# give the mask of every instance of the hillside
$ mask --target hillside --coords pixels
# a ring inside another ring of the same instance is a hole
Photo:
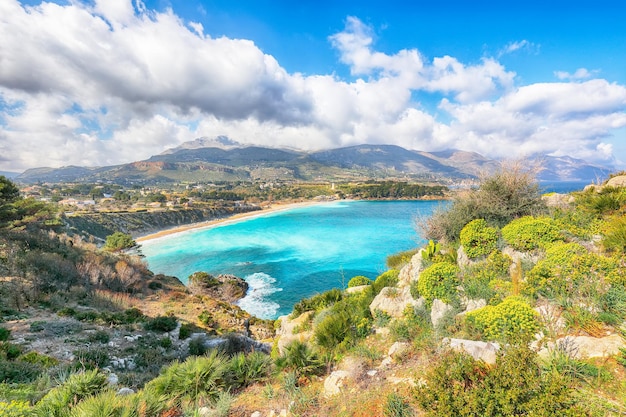
[[[353,276],[346,289],[335,289],[298,302],[292,313],[271,323],[256,320],[219,296],[242,293],[236,277],[194,274],[187,289],[176,278],[152,275],[134,256],[105,252],[74,237],[43,230],[43,218],[22,228],[4,224],[0,256],[2,303],[0,374],[0,410],[11,415],[90,416],[110,410],[112,415],[181,416],[492,416],[616,416],[626,414],[626,279],[626,222],[626,177],[611,178],[607,183],[570,195],[540,195],[533,176],[513,166],[486,178],[477,190],[456,196],[448,210],[434,215],[423,227],[430,244],[388,258],[388,270],[373,280]],[[2,208],[22,206],[18,197],[2,202]]]
[[[240,145],[224,136],[214,139],[200,138],[141,161],[110,167],[89,168],[81,167],[41,168],[27,170],[15,178],[22,183],[83,181],[87,182],[110,181],[122,184],[148,184],[190,181],[202,182],[221,181],[341,181],[367,178],[376,179],[413,179],[447,181],[454,181],[478,177],[497,168],[499,163],[476,153],[457,150],[450,150],[430,153],[405,149],[395,145],[363,145],[313,152]],[[609,169],[589,164],[584,161],[566,157],[535,156],[530,159],[541,161],[545,168],[539,175],[539,180],[558,181],[584,181],[591,182],[607,176]]]

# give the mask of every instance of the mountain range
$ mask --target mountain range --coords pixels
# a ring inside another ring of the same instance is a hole
[[[225,136],[213,138],[199,138],[188,142],[142,161],[106,167],[89,167],[69,166],[58,168],[40,168],[30,169],[15,177],[16,181],[23,183],[52,182],[89,182],[108,181],[125,184],[137,183],[146,184],[188,181],[335,181],[359,179],[447,180],[454,181],[473,179],[483,173],[492,171],[499,165],[499,161],[487,158],[477,153],[453,149],[439,152],[427,152],[410,150],[394,145],[361,145],[311,152],[291,149],[241,145]],[[595,182],[600,178],[604,178],[611,172],[611,168],[594,165],[572,157],[536,156],[529,160],[532,164],[539,160],[543,168],[537,179],[544,181],[582,181]]]

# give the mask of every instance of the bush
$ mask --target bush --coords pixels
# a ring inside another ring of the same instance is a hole
[[[426,416],[485,417],[520,416],[552,416],[575,417],[589,415],[575,395],[575,391],[571,380],[555,371],[543,374],[536,360],[536,354],[525,346],[507,348],[498,354],[495,366],[489,367],[481,361],[476,361],[465,353],[447,352],[426,376],[426,383],[417,388],[415,398],[424,411]]]
[[[301,300],[294,305],[292,315],[291,313],[292,318],[298,317],[303,313],[309,311],[317,311],[330,306],[343,299],[343,292],[340,290],[335,288],[320,294],[315,295],[312,297]]]
[[[466,313],[466,321],[481,331],[487,340],[494,341],[500,341],[508,343],[521,343],[528,342],[539,329],[539,324],[537,314],[532,307],[518,297],[509,297],[499,304],[495,306],[488,306]]]
[[[144,324],[144,328],[147,330],[159,332],[169,332],[173,330],[177,327],[177,320],[175,316],[158,316],[148,321]]]
[[[228,362],[226,358],[214,350],[209,356],[194,356],[181,363],[176,361],[163,369],[158,377],[146,384],[146,390],[152,390],[155,395],[167,398],[175,404],[179,404],[185,399],[193,402],[202,397],[214,402],[218,397],[220,392],[227,388],[227,380]]]
[[[494,298],[496,293],[492,284],[493,280],[505,280],[509,278],[509,268],[512,263],[512,259],[498,250],[495,250],[484,260],[477,263],[469,268],[465,271],[462,284],[465,295],[471,299],[484,299],[488,301]]]
[[[90,369],[101,368],[107,365],[110,360],[109,353],[108,349],[101,347],[95,348],[86,348],[77,350],[73,352],[75,356],[74,361],[79,364],[86,369]]]
[[[104,248],[109,251],[119,251],[136,246],[136,243],[130,234],[120,232],[116,232],[106,237]]]
[[[503,227],[501,233],[507,243],[517,250],[522,251],[528,251],[540,248],[545,248],[552,243],[563,239],[558,227],[552,219],[545,217],[537,218],[530,216],[526,216],[521,218],[513,220],[507,225]]]
[[[348,283],[348,288],[366,285],[371,285],[373,281],[368,278],[364,276],[356,276],[352,278],[351,278],[349,282]]]
[[[254,383],[262,382],[268,377],[272,361],[270,357],[263,353],[254,351],[248,354],[241,352],[234,355],[229,362],[229,385],[236,389],[242,388]]]
[[[31,409],[28,402],[22,401],[11,401],[7,402],[3,401],[0,401],[0,415],[6,417],[27,417],[32,414]]]
[[[399,270],[389,270],[378,276],[372,285],[373,293],[374,291],[374,296],[378,294],[383,288],[387,287],[391,287],[395,286],[398,282]]]
[[[5,341],[9,340],[10,336],[10,330],[3,327],[0,327],[0,341]]]
[[[609,284],[624,284],[624,273],[618,262],[614,259],[605,257],[588,251],[582,246],[576,243],[558,243],[546,250],[546,257],[538,262],[527,275],[523,290],[527,294],[533,296],[539,295],[551,298],[563,297],[568,298],[579,296],[592,297],[602,293]]]
[[[417,287],[420,296],[424,298],[429,305],[435,299],[439,299],[446,303],[450,303],[456,296],[456,288],[459,284],[457,273],[459,272],[458,267],[449,263],[444,262],[434,264],[422,271],[418,280]]]
[[[276,359],[276,364],[279,370],[284,371],[290,371],[295,373],[297,377],[313,375],[321,373],[324,368],[324,364],[319,355],[305,343],[295,340],[285,347],[283,355]]]
[[[399,395],[394,393],[392,393],[387,396],[387,399],[384,407],[383,414],[386,417],[410,417],[414,415],[409,403],[405,399]]]
[[[486,221],[483,219],[477,219],[468,223],[460,232],[460,242],[465,252],[469,258],[474,259],[482,256],[486,256],[496,249],[497,237],[497,230],[488,226]]]
[[[68,409],[70,410],[84,399],[92,395],[96,395],[107,387],[107,376],[95,370],[77,374],[71,375],[64,383],[48,392],[34,407],[35,415],[43,417],[64,417],[68,415]]]
[[[602,237],[602,244],[605,250],[610,253],[617,253],[624,254],[626,251],[626,217],[623,215],[615,215],[607,220],[602,227],[603,236]]]
[[[23,361],[6,361],[0,359],[0,383],[17,384],[30,383],[36,380],[43,372],[43,368],[40,364]]]
[[[204,355],[207,351],[207,347],[205,346],[203,338],[197,337],[198,338],[193,338],[189,343],[189,354],[195,356],[199,356]]]
[[[195,326],[189,323],[182,323],[179,329],[179,338],[180,340],[184,340],[191,336],[194,330]]]
[[[542,200],[538,184],[535,178],[535,172],[520,163],[515,163],[508,166],[502,166],[500,170],[488,177],[483,178],[478,189],[459,194],[445,209],[438,210],[420,225],[425,238],[440,241],[454,242],[459,239],[460,233],[464,226],[476,219],[485,219],[488,224],[494,227],[502,227],[513,219],[527,215],[535,215],[546,212],[546,207]]]
[[[389,255],[386,260],[386,264],[388,268],[400,270],[402,267],[410,262],[412,257],[417,253],[418,249],[413,249],[411,250],[405,251],[395,254]]]

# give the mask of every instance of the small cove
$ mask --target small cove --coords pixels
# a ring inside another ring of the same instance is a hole
[[[334,288],[345,288],[349,279],[357,274],[373,278],[386,270],[385,260],[388,255],[417,247],[425,242],[418,236],[415,226],[417,217],[428,217],[437,206],[447,203],[440,201],[338,201],[273,213],[209,228],[191,230],[143,242],[142,250],[150,267],[154,272],[177,276],[184,282],[192,272],[203,271],[213,274],[230,273],[246,279],[250,286],[248,293],[239,303],[242,308],[259,317],[274,318],[290,312],[294,304],[301,299]]]

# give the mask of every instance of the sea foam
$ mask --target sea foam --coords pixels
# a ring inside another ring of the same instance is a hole
[[[237,305],[251,314],[257,317],[267,319],[275,318],[280,306],[278,303],[272,301],[268,298],[270,295],[283,290],[282,288],[275,287],[276,279],[266,273],[258,272],[247,276],[243,279],[248,283],[249,287],[245,297],[238,301]]]

